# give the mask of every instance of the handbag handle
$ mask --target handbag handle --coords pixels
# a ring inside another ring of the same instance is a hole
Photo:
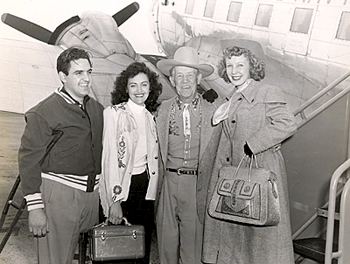
[[[94,228],[104,226],[114,225],[110,223],[108,219],[105,220],[105,221],[101,223],[94,226]],[[126,217],[123,217],[122,219],[122,223],[124,220],[124,225],[128,226],[132,226],[133,225],[129,223]]]
[[[124,225],[127,226],[131,226],[131,225],[128,221],[126,217],[122,217],[122,222],[121,223],[125,222],[124,223]],[[109,225],[110,223],[107,218],[104,223],[105,225]]]
[[[254,161],[255,159],[255,167],[258,168],[259,168],[259,167],[256,155],[253,154],[251,158],[250,159],[249,168],[248,177],[248,181],[250,181],[251,175],[252,170]],[[244,154],[243,154],[242,158],[239,163],[236,170],[234,175],[233,178],[235,179],[239,169],[241,168],[243,162],[246,157],[250,157],[248,155]]]
[[[124,224],[127,226],[131,226],[131,225],[128,221],[126,217],[123,217],[122,220],[123,222],[124,220]]]

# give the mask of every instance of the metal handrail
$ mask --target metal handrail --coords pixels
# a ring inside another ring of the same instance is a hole
[[[293,112],[294,116],[301,115],[302,121],[298,125],[298,129],[307,123],[323,111],[343,97],[346,94],[350,92],[350,86],[346,88],[325,103],[320,107],[318,108],[307,117],[304,111],[307,108],[324,95],[334,88],[339,84],[349,77],[350,77],[350,71],[344,74],[334,81],[321,91],[315,95],[302,105]],[[316,220],[319,214],[316,212],[293,234],[292,239],[294,240]],[[340,195],[344,188],[340,188],[335,195],[337,197]],[[326,202],[321,208],[328,206],[329,202]],[[334,212],[333,210],[333,220],[334,218]]]
[[[344,187],[341,199],[341,207],[339,225],[339,232],[340,234],[338,246],[339,247],[337,252],[333,252],[333,245],[334,227],[335,209],[335,205],[337,196],[336,194],[338,183],[340,178],[346,170],[350,168],[350,158],[346,161],[336,169],[332,176],[329,191],[329,205],[328,209],[327,230],[326,241],[325,260],[325,264],[331,264],[333,258],[338,258],[338,264],[344,263],[348,263],[343,259],[343,239],[344,241],[343,235],[344,225],[349,223],[344,223],[344,221],[346,206],[345,200],[350,192],[350,181],[348,180]]]
[[[304,111],[307,108],[324,95],[334,88],[339,84],[349,77],[350,77],[350,71],[344,74],[330,84],[325,88],[315,95],[302,105],[293,112],[294,116],[300,115],[302,119],[302,121],[298,124],[298,128],[302,127],[304,125],[312,119],[330,106],[341,98],[350,91],[350,86],[345,89],[341,92],[339,93],[313,112],[307,117],[306,116]]]
[[[292,240],[296,239],[301,233],[305,230],[316,220],[319,215],[318,216],[318,212],[316,212],[298,229],[294,232],[292,236]],[[339,196],[342,192],[343,191],[343,187],[339,189],[336,194],[336,197],[340,197]],[[320,208],[324,208],[328,207],[329,201],[327,201],[327,202],[320,207]]]
[[[298,127],[299,128],[306,124],[307,123],[322,112],[323,111],[339,100],[346,94],[350,92],[350,86],[349,86],[333,97],[321,106],[318,108],[307,117],[305,116],[304,112],[299,114],[303,115],[302,116],[302,121],[297,125]],[[296,115],[299,113],[295,114]]]

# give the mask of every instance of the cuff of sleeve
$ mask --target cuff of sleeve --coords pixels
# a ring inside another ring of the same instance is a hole
[[[31,194],[24,197],[26,199],[27,205],[27,210],[30,211],[32,210],[41,208],[42,209],[44,208],[44,204],[42,200],[41,193],[34,193],[36,194]]]

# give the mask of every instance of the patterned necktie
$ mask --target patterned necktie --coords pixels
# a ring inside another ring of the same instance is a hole
[[[183,117],[184,131],[184,135],[187,136],[191,136],[191,132],[190,117],[189,108],[189,104],[184,104]]]

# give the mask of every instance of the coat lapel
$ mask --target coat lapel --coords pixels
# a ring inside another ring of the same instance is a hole
[[[171,106],[175,98],[173,98],[167,101],[163,101],[161,106],[160,107],[158,112],[158,116],[156,118],[157,127],[157,131],[160,149],[160,156],[162,160],[164,166],[164,163],[165,165],[167,160],[168,146],[169,122],[170,116]]]
[[[259,82],[253,81],[247,86],[248,87],[241,92],[241,93],[244,98],[250,103],[252,103],[253,102],[255,97],[256,97],[258,90],[259,92],[259,87],[262,85]]]
[[[211,137],[214,130],[214,126],[212,124],[212,117],[216,107],[215,105],[207,102],[202,98],[201,99],[201,108],[202,114],[201,112],[202,118],[201,130],[200,141],[200,149],[199,160],[201,159],[206,149]]]

